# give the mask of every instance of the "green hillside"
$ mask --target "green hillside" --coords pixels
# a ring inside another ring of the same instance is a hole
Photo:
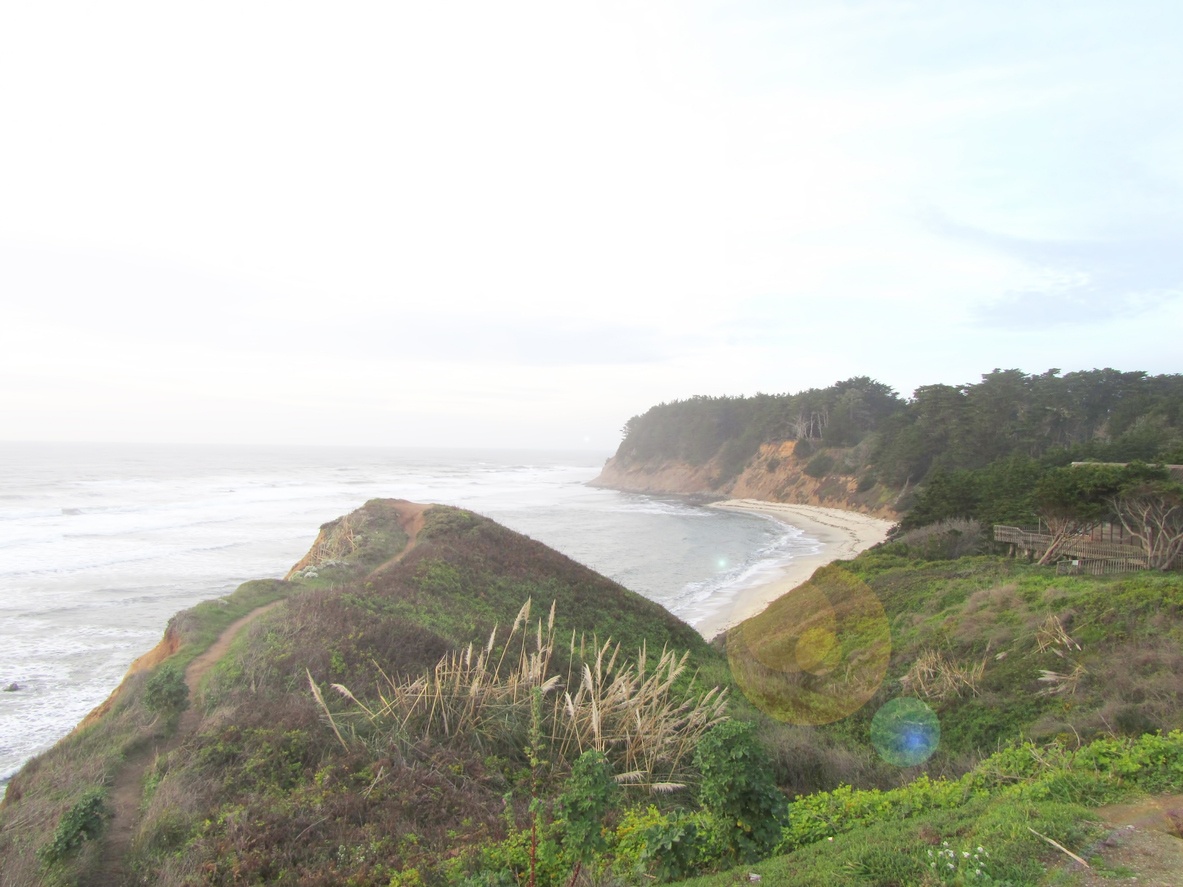
[[[375,500],[325,527],[312,550],[286,582],[248,583],[224,602],[205,604],[174,619],[166,646],[177,650],[150,671],[131,675],[103,713],[27,766],[11,783],[0,817],[3,883],[271,883],[334,884],[445,883],[482,868],[481,850],[514,843],[544,804],[549,812],[584,750],[602,748],[626,795],[651,798],[654,784],[694,778],[694,743],[724,712],[715,685],[726,678],[726,664],[695,632],[658,606],[539,544],[467,511]],[[206,672],[193,673],[200,654],[237,615],[261,613]],[[194,698],[187,699],[181,669],[188,665]],[[130,803],[119,794],[130,777],[134,793]]]
[[[1183,773],[1183,575],[1153,572],[1103,577],[1058,575],[1055,569],[997,556],[960,556],[956,529],[911,536],[821,569],[806,583],[711,646],[659,607],[541,545],[467,511],[379,500],[329,524],[286,581],[250,582],[225,599],[176,616],[160,648],[97,715],[14,777],[0,812],[0,884],[635,885],[710,875],[702,884],[744,883],[753,872],[776,884],[923,885],[950,884],[1087,885],[1068,851],[1111,873],[1154,874],[1119,854],[1135,837],[1155,844],[1155,859],[1169,859],[1175,836],[1138,827],[1112,840],[1113,804],[1143,804],[1169,824]]]

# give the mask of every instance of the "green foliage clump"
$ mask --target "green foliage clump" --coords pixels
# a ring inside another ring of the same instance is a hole
[[[575,761],[565,789],[558,799],[558,810],[564,825],[564,846],[567,853],[581,865],[588,863],[598,854],[602,854],[607,848],[603,824],[618,802],[621,791],[613,776],[612,764],[602,752],[595,750],[586,751]]]
[[[46,863],[54,863],[60,861],[71,851],[84,841],[96,838],[102,829],[106,810],[105,805],[106,789],[96,786],[86,790],[79,799],[61,818],[51,840],[39,849],[38,856]]]
[[[755,739],[753,723],[731,720],[715,726],[704,736],[695,753],[695,762],[700,774],[698,793],[700,803],[709,816],[710,838],[715,844],[718,858],[748,863],[767,855],[781,838],[781,832],[787,819],[787,802],[773,781],[767,754]]]
[[[979,521],[971,519],[947,518],[938,522],[899,534],[881,550],[923,560],[954,560],[982,552],[986,545],[985,530]]]
[[[145,706],[152,713],[166,717],[175,717],[189,707],[189,688],[186,684],[183,671],[175,663],[166,662],[156,669],[146,683],[142,699]]]
[[[478,528],[481,523],[475,514],[461,509],[441,506],[436,506],[428,511],[425,515],[423,527],[417,537],[422,540],[451,535],[468,533]]]
[[[835,465],[835,460],[832,454],[823,451],[814,456],[806,465],[803,472],[813,478],[820,478],[829,474],[833,469]]]
[[[829,446],[848,447],[857,445],[906,406],[889,386],[864,376],[838,382],[828,388],[781,395],[759,394],[753,397],[701,397],[661,404],[629,420],[623,428],[624,437],[616,457],[627,465],[654,460],[681,460],[697,466],[716,458],[720,467],[719,483],[733,479],[765,442],[796,440],[803,451],[817,441]]]
[[[1082,851],[1101,834],[1087,808],[1146,795],[1183,791],[1183,730],[1168,734],[1151,734],[1135,739],[1103,738],[1075,750],[1058,744],[1040,746],[1030,742],[1007,747],[981,762],[975,769],[956,780],[920,778],[898,789],[862,791],[847,786],[798,798],[793,803],[779,857],[714,876],[685,882],[687,887],[722,887],[757,871],[765,881],[791,887],[821,884],[849,887],[871,884],[974,884],[1031,887],[1048,883],[1048,869],[1065,859],[1047,840]]]

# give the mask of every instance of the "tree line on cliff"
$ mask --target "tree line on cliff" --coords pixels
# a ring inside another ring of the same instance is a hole
[[[923,385],[906,400],[885,384],[864,375],[793,394],[695,398],[658,405],[626,422],[615,460],[625,467],[673,461],[715,466],[720,489],[753,463],[764,445],[794,441],[793,457],[809,475],[843,474],[856,476],[860,491],[878,485],[897,505],[905,529],[952,517],[971,517],[984,522],[1035,522],[1040,507],[1032,493],[1044,476],[1075,461],[1183,463],[1183,374],[1158,375],[1107,368],[1063,373],[1058,368],[1032,375],[1018,369],[995,369],[976,383]]]

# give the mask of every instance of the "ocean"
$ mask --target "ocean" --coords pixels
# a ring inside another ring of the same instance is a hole
[[[718,510],[672,498],[630,494],[590,487],[607,454],[573,452],[0,443],[0,691],[15,683],[19,690],[0,693],[0,785],[28,759],[56,742],[116,687],[132,661],[157,643],[171,615],[202,600],[223,596],[248,579],[280,577],[310,548],[320,525],[378,496],[453,505],[476,511],[546,544],[660,604],[692,625],[730,606],[740,590],[761,583],[795,556],[818,550],[818,542],[794,528],[763,516]]]

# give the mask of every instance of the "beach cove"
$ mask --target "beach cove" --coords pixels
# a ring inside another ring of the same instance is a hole
[[[712,508],[763,515],[798,529],[821,544],[815,552],[797,554],[766,580],[735,592],[729,606],[722,608],[698,621],[695,626],[706,639],[710,640],[765,609],[774,601],[806,582],[819,567],[837,560],[850,559],[885,539],[894,523],[857,512],[818,506],[781,503],[750,499],[732,499],[711,504]]]

